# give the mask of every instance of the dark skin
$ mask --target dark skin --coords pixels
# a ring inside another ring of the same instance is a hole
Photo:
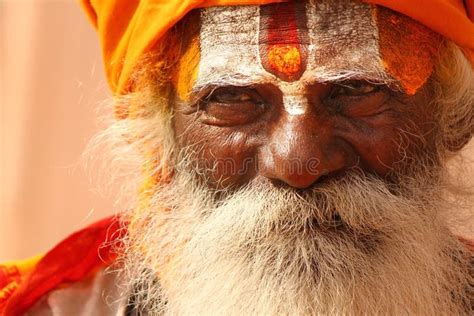
[[[388,85],[382,80],[377,84],[362,75],[351,80],[319,82],[311,79],[298,83],[304,89],[292,90],[298,96],[288,101],[288,95],[282,89],[281,81],[248,77],[241,78],[242,86],[213,85],[200,89],[189,88],[189,100],[181,100],[179,92],[175,94],[173,126],[178,148],[191,149],[191,160],[209,186],[213,188],[234,188],[242,186],[255,179],[267,179],[273,184],[303,190],[343,176],[354,169],[392,181],[410,159],[435,152],[436,112],[430,103],[433,93],[433,88],[429,80],[412,95],[405,93],[396,79]],[[326,30],[335,36],[333,42],[357,50],[366,44],[357,42],[359,38],[366,39],[371,37],[358,37],[360,30],[348,37],[339,33],[351,25],[353,18],[346,18],[341,22],[340,16],[335,17],[329,16],[321,17],[335,25]],[[191,14],[187,19],[182,36],[182,55],[189,51],[190,43],[200,35],[198,14]],[[337,58],[338,51],[334,50],[323,56],[308,55],[308,59],[316,58],[317,62],[330,69],[342,69],[349,67],[346,59]],[[199,64],[204,73],[221,74],[223,78],[239,66],[237,54],[233,66],[210,66],[205,63]],[[223,25],[215,24],[209,36],[227,34],[225,38],[232,38],[232,32],[228,34]],[[208,45],[214,45],[212,58],[216,58],[227,47],[219,47],[220,42],[213,40]],[[195,69],[193,65],[183,58],[177,63],[183,68]],[[304,109],[296,114],[288,108],[288,103],[294,107]],[[179,87],[189,76],[185,75],[174,84]],[[278,12],[283,24],[286,19],[281,8]],[[252,43],[237,42],[232,45],[246,46]],[[262,69],[251,64],[244,64],[251,69]],[[238,18],[226,20],[227,23],[239,22]],[[306,41],[303,45],[309,51]],[[337,61],[346,64],[338,66]]]
[[[428,83],[413,96],[391,90],[388,86],[370,84],[363,80],[317,84],[308,86],[305,95],[309,101],[310,110],[301,115],[290,115],[284,109],[281,90],[271,84],[257,84],[246,87],[218,87],[204,96],[194,96],[200,101],[182,104],[176,103],[173,123],[179,146],[191,146],[204,163],[200,167],[217,165],[216,169],[206,168],[204,174],[209,186],[216,188],[239,187],[258,177],[266,178],[275,184],[288,186],[298,189],[306,189],[342,175],[357,167],[364,172],[386,178],[406,156],[413,156],[420,150],[428,152],[434,148],[434,111],[428,107],[431,88]]]

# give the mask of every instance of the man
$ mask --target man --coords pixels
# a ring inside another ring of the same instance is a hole
[[[96,139],[96,146],[109,148],[117,154],[108,168],[122,171],[124,165],[137,165],[141,172],[127,172],[124,192],[137,192],[136,185],[140,183],[139,195],[120,219],[107,219],[69,237],[42,258],[4,267],[1,309],[7,314],[56,315],[216,314],[247,315],[363,314],[468,315],[473,313],[473,287],[472,242],[451,233],[447,224],[464,198],[446,165],[471,138],[474,128],[474,79],[472,52],[474,48],[473,2],[467,1],[390,1],[322,0],[265,4],[261,1],[184,1],[150,2],[110,0],[84,3],[101,36],[108,77],[115,95],[116,122]]]

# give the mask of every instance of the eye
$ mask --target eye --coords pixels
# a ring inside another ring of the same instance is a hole
[[[348,82],[343,82],[335,85],[333,90],[331,91],[330,96],[331,98],[335,98],[339,96],[364,96],[376,92],[380,90],[380,85],[375,85],[365,81],[346,81]]]
[[[202,119],[204,123],[212,125],[225,126],[231,126],[248,124],[256,120],[265,110],[265,104],[259,93],[254,89],[250,87],[224,87],[214,90],[211,94],[205,98],[203,109],[203,114]]]
[[[333,84],[328,96],[325,100],[325,103],[329,109],[335,113],[341,114],[350,117],[368,117],[378,115],[391,109],[386,102],[390,97],[390,93],[387,92],[387,88],[383,85],[372,84],[366,81],[347,81],[341,83]]]
[[[249,91],[245,91],[244,89],[240,89],[234,88],[236,89],[221,89],[217,90],[209,96],[209,101],[213,102],[226,103],[248,102],[253,100],[253,97]]]

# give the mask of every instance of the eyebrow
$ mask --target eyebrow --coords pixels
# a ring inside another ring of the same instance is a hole
[[[303,76],[299,81],[303,84],[309,86],[316,83],[331,83],[336,84],[352,80],[361,80],[376,85],[385,85],[390,89],[394,91],[400,91],[401,87],[400,82],[390,77],[384,72],[371,71],[354,69],[342,69],[322,71],[320,68],[319,70],[306,71]],[[258,84],[267,83],[278,85],[281,81],[273,75],[269,73],[248,73],[234,72],[223,76],[214,74],[200,79],[198,84],[192,89],[191,94],[195,99],[200,99],[206,94],[220,87],[232,86],[239,87],[246,87]]]
[[[353,80],[357,80],[366,81],[373,84],[380,85],[397,85],[398,81],[387,74],[387,73],[374,70],[351,68],[353,69],[346,69],[326,70],[318,69],[310,71],[305,73],[303,80],[311,82],[328,83],[335,83]]]
[[[261,83],[276,83],[277,81],[273,75],[269,74],[260,74],[254,73],[250,74],[248,73],[246,74],[238,72],[234,72],[229,74],[223,75],[212,75],[205,78],[200,78],[199,83],[192,89],[191,93],[194,95],[200,95],[205,92],[212,90],[218,87],[228,86],[232,86],[243,87]]]

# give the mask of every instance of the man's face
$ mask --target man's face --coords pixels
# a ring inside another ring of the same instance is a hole
[[[262,177],[300,189],[308,188],[322,180],[342,175],[355,167],[383,177],[396,168],[398,163],[417,149],[429,150],[434,112],[430,108],[427,81],[433,70],[434,54],[439,45],[439,39],[429,31],[409,20],[387,10],[352,1],[320,1],[316,3],[294,2],[273,5],[206,9],[192,22],[201,26],[187,39],[187,48],[181,61],[175,83],[177,94],[175,109],[174,128],[181,147],[193,147],[197,167],[202,168],[210,185],[217,187],[240,186],[257,177]]]
[[[160,113],[156,104],[164,99],[138,100],[138,104],[147,103],[159,114],[136,121],[135,132],[144,134],[141,145],[160,149],[166,157],[160,157],[173,172],[169,183],[158,183],[144,207],[131,213],[126,270],[130,269],[135,288],[143,289],[139,304],[152,307],[152,312],[178,314],[292,315],[321,314],[458,314],[465,309],[466,259],[451,254],[461,252],[439,217],[444,208],[441,180],[443,162],[437,157],[439,128],[430,79],[441,39],[413,21],[387,10],[354,1],[323,0],[306,2],[298,1],[274,5],[209,8],[194,12],[185,21],[181,57],[172,81],[175,94],[171,99],[173,118],[170,126],[168,113]],[[162,132],[161,126],[171,127],[174,133]]]

